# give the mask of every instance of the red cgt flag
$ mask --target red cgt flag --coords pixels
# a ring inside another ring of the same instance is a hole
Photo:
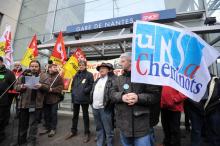
[[[59,65],[61,65],[65,64],[65,60],[67,59],[65,47],[63,38],[62,33],[63,32],[60,32],[55,45],[52,53],[50,59],[55,63]]]
[[[7,33],[5,37],[6,41],[5,46],[5,63],[7,67],[10,67],[13,63],[13,56],[12,55],[13,51],[11,43],[11,31],[7,32]]]
[[[86,58],[85,53],[80,49],[82,48],[77,48],[74,54],[72,55],[77,58],[78,62],[79,61],[81,60],[86,61]]]
[[[39,56],[38,55],[37,41],[37,37],[36,34],[35,34],[30,44],[29,45],[29,49],[30,47],[33,51],[34,58],[35,57]]]
[[[21,64],[26,67],[28,67],[30,63],[34,58],[35,60],[38,55],[37,41],[37,37],[38,36],[34,35],[24,55],[22,61],[21,59]]]

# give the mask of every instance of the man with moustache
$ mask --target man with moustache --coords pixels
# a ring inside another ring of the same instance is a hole
[[[113,134],[114,136],[113,118],[114,106],[111,102],[111,95],[110,91],[112,84],[112,80],[114,76],[110,72],[113,68],[111,64],[107,63],[102,63],[101,65],[97,66],[97,70],[100,74],[100,78],[99,78],[94,82],[92,90],[90,96],[92,103],[93,113],[96,126],[97,146],[104,146],[106,141],[107,146],[113,146]]]
[[[30,72],[26,73],[18,79],[18,81],[15,86],[16,91],[20,92],[21,99],[20,100],[18,105],[19,109],[19,127],[18,125],[19,131],[18,136],[18,140],[17,144],[11,144],[14,145],[23,145],[27,144],[29,146],[35,146],[36,144],[36,140],[38,129],[38,125],[40,118],[40,116],[43,106],[44,97],[45,93],[49,91],[49,86],[46,82],[45,84],[46,78],[45,74],[41,74],[40,71],[40,65],[39,61],[35,60],[32,60],[29,65]],[[40,82],[33,87],[35,88],[30,88],[26,83],[25,78],[26,80],[25,76],[29,76],[40,77],[39,81]],[[28,132],[29,129],[29,134]]]

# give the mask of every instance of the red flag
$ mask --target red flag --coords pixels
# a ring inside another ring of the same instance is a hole
[[[6,39],[5,48],[5,62],[6,66],[10,67],[13,63],[13,56],[12,55],[13,51],[11,43],[11,31],[10,31],[6,34],[5,39]]]
[[[37,39],[36,34],[35,34],[30,44],[29,45],[29,49],[30,47],[33,51],[33,53],[34,57],[38,56],[37,42]]]
[[[64,78],[63,76],[64,82],[64,90],[68,91],[69,92],[70,92],[72,79],[75,74],[77,73],[78,69],[78,64],[79,60],[83,60],[86,61],[86,57],[84,53],[81,49],[82,48],[77,48],[76,50],[66,63],[63,67],[64,69]]]
[[[74,54],[72,55],[75,57],[76,57],[78,61],[81,60],[87,61],[86,60],[86,58],[85,53],[80,49],[82,48],[77,48]]]
[[[67,59],[65,47],[63,38],[62,33],[63,32],[60,32],[55,45],[51,56],[50,59],[56,63],[59,64],[63,64],[61,65],[65,64],[65,60]]]
[[[38,56],[37,41],[37,37],[38,36],[34,35],[24,55],[22,61],[21,59],[21,64],[26,67],[28,67],[31,61],[37,57]]]

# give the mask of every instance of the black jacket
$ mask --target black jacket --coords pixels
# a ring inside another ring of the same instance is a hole
[[[217,78],[214,80],[215,84],[214,89],[212,95],[208,104],[206,108],[204,110],[204,106],[207,100],[207,99],[203,97],[200,102],[196,102],[190,99],[187,100],[187,106],[190,106],[187,108],[191,108],[190,109],[195,111],[196,112],[201,115],[207,115],[211,113],[215,110],[217,106],[220,106],[220,79],[218,78]],[[207,87],[206,94],[203,96],[209,96],[210,81]]]
[[[115,77],[116,79],[116,76],[111,74],[110,75],[109,73],[108,78],[105,85],[102,86],[105,86],[104,93],[104,97],[103,101],[104,109],[107,110],[113,110],[114,108],[114,106],[112,102],[111,101],[111,92],[110,90],[112,86],[112,82]],[[90,94],[91,105],[93,102],[93,95],[95,87],[97,83],[100,78],[98,78],[94,83],[92,89],[92,90]]]
[[[160,106],[159,105],[160,101],[161,87],[152,85],[136,83],[131,83],[131,81],[130,72],[126,72],[113,81],[113,86],[111,90],[112,96],[112,100],[115,104],[116,128],[117,126],[123,133],[126,137],[140,137],[145,135],[149,133],[149,128],[157,124],[159,117]],[[125,103],[122,100],[122,95],[127,93],[131,93],[132,91],[138,95],[138,101],[135,105],[131,106],[129,106]],[[126,83],[130,86],[129,87],[126,91],[124,88]],[[152,108],[154,108],[154,111],[152,111]]]
[[[218,78],[217,78],[213,81],[215,81],[215,84],[213,92],[209,102],[207,105],[207,107],[205,109],[205,114],[208,114],[215,110],[217,106],[220,106],[220,79]],[[207,86],[210,87],[210,86],[211,85]]]
[[[4,66],[3,65],[0,69],[0,94],[2,94],[15,80],[15,76],[13,72],[9,70]],[[0,106],[10,106],[12,99],[9,98],[8,93],[6,93],[0,100]],[[10,88],[13,89],[13,86]]]
[[[78,71],[74,77],[73,79],[72,86],[72,102],[78,104],[89,104],[90,102],[90,92],[92,88],[92,86],[94,82],[93,76],[92,73],[91,73],[86,70],[82,71]]]

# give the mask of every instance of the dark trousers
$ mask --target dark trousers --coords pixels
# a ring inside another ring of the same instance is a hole
[[[204,116],[203,113],[202,113],[197,109],[193,106],[191,105],[188,106],[189,112],[189,116],[191,123],[192,130],[191,131],[191,146],[200,146],[202,141],[202,130],[205,124]]]
[[[5,118],[7,126],[9,123],[10,118],[11,114],[10,111],[11,113],[10,109],[11,111],[11,106],[14,98],[15,96],[15,94],[8,94],[8,107],[6,112],[5,110],[6,114],[6,120]]]
[[[20,101],[19,96],[15,96],[16,104],[16,116],[18,116],[19,108],[18,107],[19,101],[19,99]]]
[[[220,146],[220,105],[217,105],[216,110],[215,108],[212,112],[205,116],[206,122],[207,135],[209,142],[210,146]]]
[[[27,136],[28,130],[29,128],[29,132],[28,141],[31,142],[36,142],[37,133],[39,120],[40,120],[40,116],[41,110],[37,109],[37,110],[33,112],[29,112],[29,109],[20,109],[19,112],[19,123],[18,142],[19,144],[23,144],[23,143],[27,142]]]
[[[181,145],[180,136],[180,124],[181,112],[168,110],[169,109],[161,109],[161,122],[163,127],[164,135],[164,140],[163,142],[165,146],[179,146]]]
[[[0,144],[5,138],[5,128],[7,125],[8,111],[8,106],[0,106]]]
[[[202,112],[197,109],[193,106],[191,105],[192,106],[188,106],[189,110],[189,115],[192,126],[191,135],[191,146],[200,146],[202,142],[203,137],[202,137],[205,132],[205,135],[208,139],[209,145],[212,146],[220,146],[220,125],[219,127],[220,121],[220,107],[218,104],[214,110],[209,113],[205,115],[204,112]]]
[[[72,126],[71,131],[74,133],[78,132],[77,131],[78,120],[80,108],[80,105],[81,105],[83,114],[84,126],[84,134],[88,134],[90,133],[89,126],[89,115],[88,110],[89,104],[75,104],[74,102],[73,118],[72,121]]]
[[[47,130],[56,130],[57,122],[57,117],[58,103],[54,103],[56,104],[44,104],[44,112],[45,122],[45,126]]]
[[[187,100],[185,101],[184,102],[184,107],[185,121],[185,126],[186,130],[190,130],[190,125],[189,112]]]

